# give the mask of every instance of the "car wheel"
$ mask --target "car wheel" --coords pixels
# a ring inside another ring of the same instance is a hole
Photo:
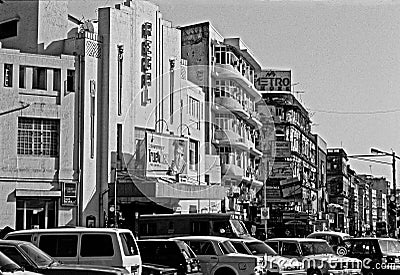
[[[214,274],[215,275],[235,275],[235,273],[232,269],[228,268],[221,268],[217,270],[216,270]]]
[[[321,275],[321,271],[317,269],[311,269],[313,270],[309,270],[307,273],[307,275]]]

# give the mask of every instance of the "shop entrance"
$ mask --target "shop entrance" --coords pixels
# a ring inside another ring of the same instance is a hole
[[[58,199],[54,198],[48,198],[44,199],[35,197],[37,198],[17,198],[16,204],[17,208],[16,217],[16,230],[26,229],[41,228],[53,228],[57,226],[57,205]]]

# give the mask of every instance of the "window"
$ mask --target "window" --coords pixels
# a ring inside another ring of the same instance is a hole
[[[112,238],[110,235],[100,234],[84,234],[82,235],[81,244],[81,249],[80,253],[82,257],[95,257],[108,256],[112,256],[114,253]]]
[[[75,91],[74,87],[75,83],[75,71],[73,70],[67,70],[67,92],[73,92]]]
[[[122,124],[117,124],[117,160],[122,160]]]
[[[52,119],[48,119],[28,118],[20,117],[18,120],[18,134],[17,153],[20,155],[49,156],[52,157],[58,156],[58,143],[59,121]]]
[[[4,64],[4,87],[12,87],[13,73],[13,65],[11,64]]]
[[[25,267],[25,268],[30,266],[30,264],[21,254],[15,247],[9,246],[0,246],[0,251],[5,254],[9,258],[20,265],[20,266]]]
[[[216,255],[216,253],[212,243],[208,241],[202,242],[204,241],[190,241],[190,246],[195,253],[195,254],[200,255]]]
[[[96,91],[96,85],[95,80],[91,80],[90,83],[90,154],[91,158],[94,158],[94,153],[95,141],[94,143],[95,135],[95,130],[94,132],[95,124],[95,107],[96,97],[95,99]]]
[[[136,255],[138,254],[138,250],[135,242],[131,234],[127,233],[121,233],[120,236],[123,249],[126,256]]]
[[[32,88],[34,89],[47,90],[47,70],[46,68],[38,67],[33,67],[33,71]]]
[[[0,24],[0,39],[4,39],[6,38],[13,37],[17,36],[18,24],[18,20],[20,20],[15,18],[7,22],[5,22]]]
[[[64,234],[62,235],[41,235],[39,242],[39,248],[51,256],[56,257],[75,257],[77,254],[78,235],[68,235]]]
[[[200,104],[199,100],[195,99],[196,98],[189,97],[189,115],[197,119],[200,119]]]
[[[278,249],[279,247],[278,242],[274,242],[270,241],[272,242],[267,242],[267,246],[268,244],[273,250],[279,254],[279,249]]]
[[[59,69],[54,69],[53,72],[53,91],[61,91],[61,70]]]
[[[197,171],[198,169],[198,153],[199,155],[198,148],[198,142],[193,140],[190,140],[189,145],[189,168],[192,170]]]
[[[26,67],[24,66],[19,66],[19,88],[26,88]]]
[[[297,244],[296,243],[292,243],[288,242],[290,243],[283,243],[282,246],[282,255],[294,256],[298,256],[300,255],[297,248]]]

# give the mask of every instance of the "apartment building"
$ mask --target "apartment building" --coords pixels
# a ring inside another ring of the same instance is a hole
[[[261,174],[258,168],[262,154],[257,145],[257,139],[258,131],[262,125],[255,108],[257,102],[262,97],[255,87],[255,74],[261,69],[260,65],[248,47],[238,38],[224,38],[208,21],[202,23],[180,27],[182,34],[181,44],[182,48],[182,57],[188,61],[188,76],[189,80],[202,87],[205,94],[205,126],[206,166],[211,167],[219,161],[220,169],[221,184],[228,189],[227,197],[224,202],[223,211],[232,211],[240,214],[247,220],[253,221],[257,218],[259,200],[256,195],[262,185]],[[209,177],[213,176],[205,174]]]

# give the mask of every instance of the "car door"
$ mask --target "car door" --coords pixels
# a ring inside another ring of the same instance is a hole
[[[188,241],[185,241],[195,253],[197,256],[201,265],[202,270],[205,275],[208,274],[212,274],[211,272],[217,265],[219,261],[218,260],[218,256],[212,241],[206,240],[192,240]]]

